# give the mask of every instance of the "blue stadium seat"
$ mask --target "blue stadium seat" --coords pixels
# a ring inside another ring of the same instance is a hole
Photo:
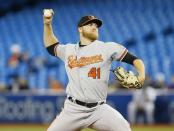
[[[133,52],[145,62],[147,73],[154,78],[157,73],[160,72],[164,73],[167,83],[170,77],[170,76],[174,74],[174,55],[173,51],[174,47],[174,33],[169,36],[163,36],[162,31],[169,26],[174,28],[174,4],[173,0],[165,0],[167,1],[157,0],[150,1],[144,0],[126,0],[122,1],[118,0],[102,1],[96,0],[92,2],[88,0],[83,1],[79,0],[75,2],[69,0],[63,1],[59,0],[50,3],[44,2],[39,4],[35,7],[28,7],[18,12],[11,12],[0,18],[1,35],[0,38],[0,61],[1,59],[0,70],[4,74],[7,72],[4,64],[10,54],[10,46],[15,43],[17,43],[21,45],[23,51],[28,51],[32,57],[44,57],[48,59],[53,59],[48,54],[43,45],[43,32],[42,9],[45,8],[54,8],[55,14],[53,24],[55,33],[58,37],[61,43],[65,44],[69,42],[78,43],[78,38],[77,23],[81,16],[91,14],[95,15],[103,20],[103,28],[100,29],[100,39],[104,41],[114,41],[122,44],[128,48],[130,52]],[[48,88],[47,78],[49,74],[55,77],[66,86],[68,80],[62,63],[57,69],[48,70],[44,67],[40,70],[38,74],[32,75],[28,78],[31,88]],[[150,32],[154,33],[155,37],[153,40],[145,41],[144,38]],[[137,40],[132,46],[123,43],[131,39]],[[114,63],[113,66],[117,66],[122,65],[128,69],[132,69],[129,65],[117,63]],[[2,76],[0,81],[5,81],[5,75],[3,75]],[[8,6],[8,2],[2,7]]]

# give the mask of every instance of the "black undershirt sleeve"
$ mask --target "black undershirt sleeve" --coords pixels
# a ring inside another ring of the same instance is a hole
[[[56,56],[55,48],[59,43],[58,42],[54,44],[47,47],[46,48],[50,55],[51,54],[52,56]]]
[[[128,52],[127,53],[123,59],[122,58],[122,62],[125,62],[129,64],[133,65],[133,61],[136,59],[139,59],[137,57]]]

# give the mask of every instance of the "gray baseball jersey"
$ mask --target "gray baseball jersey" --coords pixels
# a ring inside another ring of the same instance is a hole
[[[66,70],[69,80],[66,91],[67,95],[71,96],[81,101],[88,102],[92,102],[105,101],[107,96],[108,83],[110,71],[110,67],[113,60],[115,60],[119,61],[123,59],[127,52],[127,49],[123,46],[119,44],[112,42],[107,42],[105,43],[101,41],[97,40],[96,40],[89,45],[83,47],[79,47],[79,44],[68,44],[64,45],[60,44],[56,46],[55,51],[56,56],[63,60],[64,61]]]
[[[105,101],[107,96],[107,92],[109,76],[110,68],[111,64],[113,60],[122,60],[126,54],[127,50],[126,48],[116,43],[112,42],[105,43],[97,40],[88,45],[83,47],[79,47],[79,44],[75,44],[59,45],[55,48],[55,54],[62,59],[65,63],[65,67],[68,75],[69,81],[66,92],[67,94],[75,99],[85,102],[94,102]],[[114,109],[110,106],[105,103],[91,108],[77,104],[76,102],[73,102],[68,99],[66,99],[64,104],[64,108],[51,124],[47,130],[48,131],[79,131],[87,127],[100,131],[131,131],[130,125],[127,121],[118,111]]]

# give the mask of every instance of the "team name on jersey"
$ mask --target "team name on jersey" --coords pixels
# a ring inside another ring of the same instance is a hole
[[[77,56],[72,55],[68,56],[68,65],[70,68],[79,67],[85,66],[91,64],[98,63],[103,61],[102,55],[100,54],[101,55],[97,55],[86,57],[80,57],[77,61]]]

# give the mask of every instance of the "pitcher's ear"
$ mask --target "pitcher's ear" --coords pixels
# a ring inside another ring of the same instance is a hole
[[[82,30],[82,27],[78,27],[78,30],[81,34]]]

